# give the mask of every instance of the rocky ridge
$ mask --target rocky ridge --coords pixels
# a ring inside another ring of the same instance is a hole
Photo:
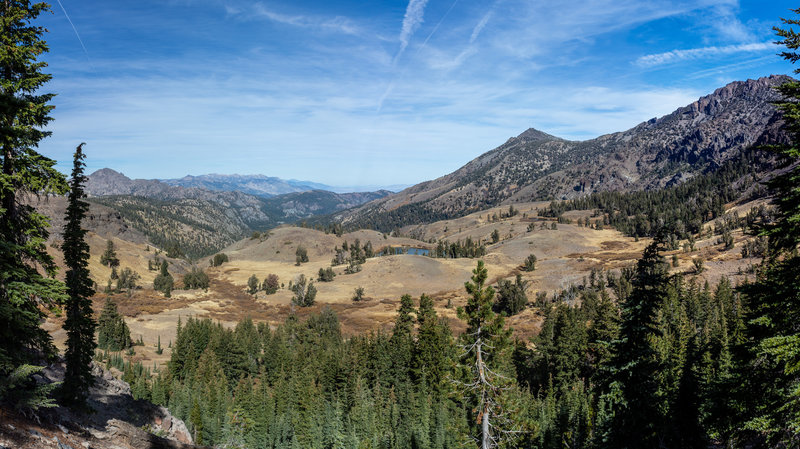
[[[455,217],[494,206],[516,202],[572,198],[594,192],[652,189],[681,182],[698,174],[711,171],[755,145],[784,139],[779,129],[780,119],[772,102],[780,98],[774,87],[786,81],[790,77],[774,75],[753,80],[733,82],[666,116],[651,119],[627,130],[584,141],[565,140],[531,128],[471,161],[453,173],[411,187],[396,194],[335,215],[333,219],[349,226],[394,226]]]
[[[389,195],[390,191],[342,193],[314,190],[275,196],[267,198],[236,191],[212,191],[203,188],[172,186],[158,180],[131,179],[119,172],[106,168],[97,171],[88,176],[85,188],[91,202],[117,212],[128,226],[138,231],[157,247],[165,247],[170,244],[177,244],[191,257],[201,257],[212,253],[252,233],[258,231],[321,214],[329,214]]]

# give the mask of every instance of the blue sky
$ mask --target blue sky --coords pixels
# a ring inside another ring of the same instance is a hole
[[[683,0],[661,1],[606,0],[556,1],[481,0],[344,1],[150,0],[126,1],[60,0],[41,19],[51,51],[44,58],[53,77],[46,90],[56,93],[51,136],[40,145],[41,152],[60,161],[59,167],[67,172],[75,145],[87,141],[88,171],[110,166],[132,177],[163,178],[210,173],[262,174],[342,185],[410,184],[441,176],[531,127],[568,139],[586,139],[629,128],[649,118],[664,115],[731,81],[789,72],[794,68],[779,58],[771,29],[796,6],[787,1]]]

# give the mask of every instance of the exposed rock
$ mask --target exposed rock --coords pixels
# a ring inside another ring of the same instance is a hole
[[[115,419],[109,421],[107,428],[110,434],[117,442],[122,443],[134,448],[163,449],[187,449],[195,446],[178,441],[165,439],[151,433],[143,431],[127,422]]]
[[[0,421],[9,423],[0,428],[0,449],[4,445],[18,449],[53,447],[60,449],[74,449],[78,447],[104,449],[151,449],[155,448],[178,449],[193,448],[192,439],[186,425],[179,419],[173,417],[167,409],[142,400],[133,400],[129,384],[111,376],[97,364],[93,364],[92,370],[95,380],[87,401],[93,412],[86,414],[61,407],[50,409],[40,409],[37,413],[37,419],[34,423],[28,417],[0,409]],[[64,364],[54,364],[43,370],[45,382],[55,382],[63,380]],[[26,431],[16,430],[21,425]]]

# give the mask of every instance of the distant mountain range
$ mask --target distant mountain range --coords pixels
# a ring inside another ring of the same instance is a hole
[[[697,175],[715,170],[727,161],[737,157],[745,150],[762,143],[784,141],[785,137],[780,130],[780,118],[772,102],[780,98],[774,87],[792,78],[775,75],[754,80],[733,82],[664,117],[651,119],[631,129],[584,141],[568,141],[531,128],[502,145],[478,157],[454,172],[431,181],[424,182],[354,209],[335,214],[331,219],[351,227],[371,227],[385,231],[406,225],[456,217],[497,205],[538,200],[566,199],[601,191],[624,191],[659,188],[680,183]]]
[[[255,231],[260,231],[285,223],[289,223],[322,214],[329,214],[380,198],[393,193],[386,190],[371,192],[338,193],[321,190],[309,190],[269,196],[255,195],[239,191],[215,190],[198,186],[187,187],[170,185],[157,180],[131,179],[119,172],[106,168],[97,171],[88,176],[85,188],[91,202],[105,206],[117,211],[128,224],[148,237],[153,244],[162,247],[175,242],[190,256],[202,256],[217,250]],[[239,182],[247,185],[246,177],[227,176],[213,175],[228,180],[224,185],[231,188]]]
[[[409,185],[375,186],[332,186],[315,182],[290,179],[286,180],[276,177],[270,177],[263,175],[241,175],[208,174],[196,176],[188,175],[182,178],[174,179],[164,179],[160,181],[171,186],[190,187],[195,187],[213,191],[236,191],[253,195],[268,197],[290,193],[319,190],[337,193],[342,193],[385,190],[395,192],[407,187]]]

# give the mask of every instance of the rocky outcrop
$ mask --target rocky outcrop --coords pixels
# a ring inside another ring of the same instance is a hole
[[[80,449],[84,448],[109,449],[183,449],[195,448],[191,435],[183,421],[171,415],[167,409],[142,400],[134,400],[128,384],[116,378],[97,364],[93,364],[94,385],[90,390],[88,402],[91,412],[83,413],[61,407],[42,409],[35,413],[25,414],[0,408],[0,448],[33,448]],[[63,380],[64,372],[63,363],[48,366],[38,378],[38,382],[58,382]]]

